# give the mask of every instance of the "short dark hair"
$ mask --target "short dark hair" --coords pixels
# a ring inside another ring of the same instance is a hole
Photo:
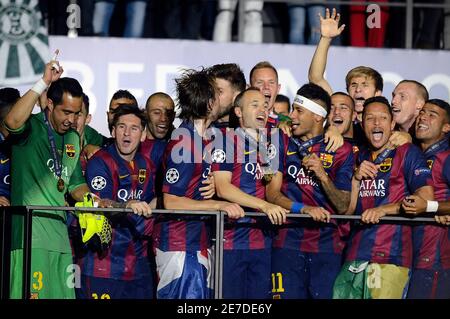
[[[289,97],[286,96],[281,94],[278,94],[276,97],[275,102],[282,103],[287,103],[289,105],[291,104],[290,101]]]
[[[84,92],[83,94],[83,104],[85,105],[86,113],[87,114],[89,114],[89,107],[90,103],[89,98]]]
[[[68,93],[73,97],[83,97],[83,92],[82,88],[80,84],[76,79],[68,77],[64,77],[59,79],[52,83],[48,89],[47,93],[47,97],[52,100],[54,106],[62,104],[63,94]]]
[[[241,92],[246,89],[246,81],[245,76],[242,70],[237,63],[228,63],[226,64],[216,64],[209,68],[209,70],[214,78],[222,79],[228,81],[236,91]]]
[[[299,88],[296,94],[299,95],[303,96],[311,100],[322,102],[320,103],[324,108],[328,114],[331,106],[331,98],[327,91],[326,91],[320,86],[313,83],[306,83],[308,84],[304,84],[300,89]]]
[[[19,90],[16,89],[11,87],[7,87],[0,89],[0,121],[2,121],[6,116],[9,112],[14,104],[20,99],[20,94]]]
[[[207,69],[203,68],[199,70],[189,69],[185,70],[180,77],[175,79],[178,103],[181,109],[180,118],[188,120],[206,118],[209,112],[209,105],[210,101],[214,101],[216,97],[216,87],[213,76],[211,74]]]
[[[375,103],[379,103],[385,105],[391,117],[391,119],[393,118],[393,114],[391,106],[388,100],[383,96],[375,96],[367,99],[365,101],[363,105],[363,109],[362,116],[364,118],[366,111],[366,107],[370,104]]]
[[[441,99],[430,99],[425,102],[426,103],[427,103],[435,105],[446,111],[447,121],[449,124],[450,122],[450,104],[445,101]]]
[[[349,103],[351,103],[350,107],[351,105],[352,110],[354,110],[354,101],[352,97],[347,93],[340,91],[336,91],[338,92],[334,92],[331,96],[332,99],[333,96],[337,96],[339,95],[348,97],[351,102]]]
[[[128,90],[124,90],[120,89],[121,90],[116,91],[111,98],[110,103],[110,105],[112,101],[115,100],[119,99],[124,98],[131,100],[136,104],[137,104],[137,101],[134,95],[129,92]]]
[[[429,95],[428,91],[424,85],[418,81],[405,79],[405,80],[400,81],[397,85],[404,83],[411,83],[415,85],[416,85],[418,95],[424,100],[422,101],[426,101],[429,99]]]
[[[234,101],[234,107],[238,107],[242,108],[242,104],[241,106],[242,100],[243,98],[246,93],[250,91],[255,91],[259,92],[261,91],[257,88],[253,87],[250,87],[241,92],[237,95]]]
[[[121,106],[115,109],[113,113],[114,114],[112,122],[112,127],[114,127],[117,123],[120,117],[124,115],[132,114],[139,118],[140,119],[142,128],[145,129],[147,120],[144,111],[140,109],[137,105],[138,104],[121,104]]]
[[[151,94],[148,98],[146,102],[145,108],[148,109],[148,107],[152,99],[156,97],[168,99],[172,101],[173,103],[171,96],[163,92],[156,92],[152,94]]]

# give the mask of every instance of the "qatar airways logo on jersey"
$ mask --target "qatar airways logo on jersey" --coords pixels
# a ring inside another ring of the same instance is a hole
[[[143,190],[135,190],[119,189],[117,193],[117,197],[123,201],[125,202],[131,200],[141,200],[142,194],[143,194]]]
[[[57,177],[55,170],[55,164],[53,159],[48,159],[47,164],[46,162],[48,169],[49,167],[50,173],[51,171],[54,175],[56,179]],[[68,171],[68,167],[64,165],[63,164],[61,175],[66,177],[66,179],[67,179],[69,175]]]
[[[385,180],[379,179],[381,180],[362,180],[360,185],[359,196],[360,198],[369,197],[384,197],[386,194],[385,184]]]
[[[310,171],[306,169],[302,166],[300,168],[294,165],[289,165],[288,169],[287,171],[289,176],[294,180],[297,185],[310,185],[314,187],[318,187],[318,183],[317,182],[314,178]]]
[[[249,163],[245,164],[245,171],[253,176],[255,180],[259,180],[263,179],[264,175],[264,173],[259,163]]]

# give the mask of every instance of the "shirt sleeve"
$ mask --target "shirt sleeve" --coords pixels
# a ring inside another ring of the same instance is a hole
[[[163,192],[179,196],[185,196],[188,189],[188,186],[193,176],[195,165],[193,162],[191,154],[187,153],[189,149],[188,147],[184,147],[179,141],[174,140],[169,143],[165,153],[165,164],[163,188]]]
[[[222,135],[221,143],[214,143],[214,149],[212,153],[211,163],[211,171],[227,171],[232,172],[234,165],[234,157],[235,159],[234,153],[236,150],[234,146],[235,139],[234,138],[234,134],[230,134],[228,131]]]
[[[79,158],[72,174],[69,182],[68,191],[70,192],[82,185],[86,183],[86,181],[82,173],[81,164],[80,160]]]
[[[334,183],[337,189],[344,191],[351,191],[351,181],[353,173],[355,160],[355,156],[350,146],[346,156],[344,154],[345,158],[345,159],[341,166],[339,165]]]
[[[404,162],[404,174],[406,178],[408,188],[411,194],[415,193],[418,189],[424,186],[432,186],[432,182],[431,171],[428,166],[424,156],[420,149],[414,145],[410,145],[409,149],[407,151]]]
[[[101,198],[105,198],[114,199],[113,188],[113,180],[109,169],[104,161],[98,156],[94,156],[94,157],[90,159],[87,165],[86,174],[86,180],[89,187],[91,191]]]

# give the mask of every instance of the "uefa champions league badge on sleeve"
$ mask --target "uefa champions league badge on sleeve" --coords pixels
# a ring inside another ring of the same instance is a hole
[[[25,1],[3,0],[0,3],[0,62],[0,86],[11,86],[30,83],[37,81],[42,75],[44,71],[46,63],[50,57],[47,29],[43,23],[42,16],[38,5],[38,1]]]

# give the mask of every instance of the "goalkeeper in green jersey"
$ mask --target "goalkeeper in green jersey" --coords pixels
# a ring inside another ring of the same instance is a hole
[[[60,78],[63,71],[55,59],[46,65],[43,77],[21,98],[15,104],[5,119],[6,127],[14,138],[11,165],[11,206],[33,205],[54,206],[64,206],[67,191],[77,201],[83,201],[83,195],[89,191],[81,172],[79,157],[80,153],[80,138],[76,131],[71,128],[81,110],[83,91],[77,80],[70,78]],[[64,211],[49,211],[33,211],[32,226],[31,295],[26,298],[74,298],[72,258],[65,221],[67,216]],[[22,217],[14,215],[12,231],[11,276],[11,298],[20,298],[22,283],[23,228]],[[31,114],[40,95],[47,90],[47,109],[37,114]],[[103,207],[100,200],[99,206]]]

